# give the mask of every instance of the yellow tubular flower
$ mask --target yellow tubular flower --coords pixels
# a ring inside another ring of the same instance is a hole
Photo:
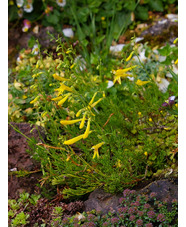
[[[63,97],[64,96],[59,96],[50,100],[57,101],[58,101],[62,99]]]
[[[92,146],[91,150],[92,149],[97,149],[101,147],[104,143],[105,142],[100,142],[102,143],[98,143],[97,145]]]
[[[53,74],[54,79],[61,81],[68,81],[70,79],[67,79],[57,75],[58,74]]]
[[[66,141],[62,144],[69,145],[74,144],[76,142],[82,139],[84,135],[85,134],[75,137],[72,139]]]
[[[41,114],[41,117],[45,117],[47,113],[46,110],[45,112]]]
[[[137,67],[137,65],[135,65],[128,68],[124,69],[119,69],[115,71],[114,71],[116,76],[121,76],[126,72],[130,71],[132,69]]]
[[[40,72],[38,73],[33,75],[32,77],[35,78],[44,72]]]
[[[178,59],[173,63],[178,64]]]
[[[91,106],[94,100],[96,95],[97,95],[97,91],[93,96],[90,102],[89,101],[89,106]]]
[[[72,89],[64,84],[62,83],[61,83],[59,88],[55,89],[55,91],[60,91],[58,92],[63,93],[63,91],[67,90],[68,91],[72,92]]]
[[[99,159],[99,155],[98,150],[104,143],[103,141],[102,143],[100,143],[96,145],[92,146],[91,150],[92,149],[94,149],[94,152],[93,159],[97,156]]]
[[[93,159],[95,159],[96,155],[98,159],[99,158],[99,154],[98,149],[95,149],[94,152]]]
[[[116,76],[113,82],[115,85],[115,83],[117,80],[120,85],[121,83],[121,77],[120,76]]]
[[[119,69],[115,71],[114,69],[113,72],[115,75],[114,81],[113,81],[114,83],[114,85],[117,80],[120,85],[121,83],[121,77],[125,78],[129,76],[130,75],[125,73],[136,67],[138,66],[136,65],[134,66],[132,66],[128,68],[124,69]],[[129,55],[128,59],[130,57]]]
[[[82,119],[77,119],[75,120],[62,120],[59,122],[63,125],[67,125],[74,124],[78,122],[82,121]]]
[[[177,37],[173,42],[175,45],[177,43],[178,39]]]
[[[113,82],[115,85],[115,83],[117,80],[120,85],[121,83],[121,77],[127,78],[125,77],[131,76],[128,74],[124,74],[120,76],[116,76]]]
[[[81,123],[79,127],[81,130],[84,126],[86,114],[86,112],[85,112],[82,119]]]
[[[69,155],[67,155],[66,161],[69,161],[71,156]]]
[[[41,96],[39,96],[38,95],[35,99],[30,102],[30,104],[32,104],[36,102],[36,100],[37,102],[40,97]]]
[[[132,58],[134,51],[132,51],[129,56],[126,60],[126,62],[130,61],[131,57]]]
[[[142,81],[138,79],[136,83],[137,85],[141,86],[146,84],[150,82],[151,81]]]
[[[91,108],[95,107],[103,98],[100,98],[98,101],[94,102],[91,106]]]
[[[64,142],[63,144],[67,145],[71,145],[80,140],[83,139],[84,135],[83,133],[82,135],[75,137],[69,140],[65,141]],[[89,135],[91,132],[93,131],[89,131]]]
[[[76,117],[79,117],[83,109],[81,109],[76,113]]]
[[[68,98],[71,94],[72,93],[68,93],[63,99],[58,102],[58,105],[62,105]]]
[[[74,64],[70,66],[70,70],[71,69],[76,65]]]
[[[91,118],[89,118],[88,121],[86,130],[83,137],[85,139],[88,137],[90,129],[90,124]]]

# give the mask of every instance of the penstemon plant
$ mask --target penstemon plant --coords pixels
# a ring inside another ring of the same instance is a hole
[[[133,43],[122,61],[111,63],[108,68],[113,68],[108,77],[92,74],[88,69],[86,64],[76,60],[76,49],[72,46],[68,47],[58,38],[57,43],[57,59],[53,59],[50,53],[45,59],[40,54],[36,56],[29,53],[35,60],[29,63],[29,68],[26,63],[29,57],[20,61],[17,70],[20,74],[19,78],[24,77],[24,70],[28,69],[27,80],[30,75],[30,84],[26,89],[19,79],[16,80],[13,91],[17,88],[22,96],[23,89],[28,96],[24,104],[26,109],[33,110],[29,121],[45,128],[47,137],[47,142],[38,143],[31,139],[29,141],[32,156],[41,163],[41,168],[43,175],[41,184],[50,183],[61,187],[61,192],[64,197],[73,197],[82,196],[100,187],[110,192],[121,192],[124,187],[131,186],[162,169],[176,165],[177,147],[177,97],[176,93],[177,87],[174,77],[169,82],[171,86],[161,91],[157,79],[160,75],[155,71],[163,66],[159,62],[150,60],[145,63],[140,58],[138,51],[139,46]],[[152,58],[153,54],[147,49]],[[166,100],[167,105],[163,104]]]

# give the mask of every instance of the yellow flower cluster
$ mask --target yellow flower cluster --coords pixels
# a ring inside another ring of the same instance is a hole
[[[62,72],[60,77],[59,75],[55,73],[56,74],[53,74],[54,79],[59,80],[57,81],[61,81],[60,86],[60,87],[54,90],[58,92],[57,97],[56,97],[51,100],[56,101],[58,101],[58,105],[60,106],[64,104],[71,95],[72,95],[73,89],[65,85],[64,82],[69,81],[69,79],[66,79],[64,76],[64,72],[63,74]],[[63,93],[64,91],[68,91],[68,93],[64,94]]]
[[[129,76],[131,76],[125,72],[127,72],[137,67],[137,65],[133,65],[135,66],[132,66],[128,68],[123,69],[113,70],[113,72],[115,75],[114,79],[114,83],[116,83],[117,80],[120,85],[121,83],[121,78],[125,78]]]
[[[94,100],[97,94],[97,91],[93,96],[91,100],[86,107],[81,109],[77,112],[76,117],[79,117],[82,113],[83,117],[82,118],[73,120],[62,120],[59,122],[63,125],[69,125],[74,124],[78,122],[81,122],[79,126],[80,129],[84,128],[85,122],[88,118],[86,129],[84,133],[84,134],[78,136],[72,139],[68,140],[63,143],[66,145],[70,145],[82,139],[86,139],[88,136],[92,131],[90,131],[91,116],[94,116],[94,113],[92,112],[92,108],[94,108],[103,98],[101,98],[94,102]],[[104,95],[102,96],[104,97]]]

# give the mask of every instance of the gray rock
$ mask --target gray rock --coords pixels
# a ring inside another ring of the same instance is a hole
[[[148,41],[148,39],[151,39],[155,37],[161,41],[160,43],[167,42],[169,42],[171,45],[176,37],[177,39],[178,29],[178,22],[173,21],[169,19],[161,18],[159,21],[155,22],[154,23],[154,24],[147,29],[143,31],[140,35],[140,36],[144,38],[144,42]]]
[[[101,189],[96,189],[95,191],[90,194],[88,199],[85,203],[85,212],[95,210],[101,212],[102,214],[106,214],[109,210],[110,211],[114,213],[117,209],[119,205],[119,198],[123,196],[121,194],[121,196],[108,193]],[[171,201],[174,199],[178,199],[178,187],[177,183],[167,179],[163,179],[161,180],[153,181],[153,182],[149,184],[145,187],[139,190],[136,190],[138,195],[139,194],[143,194],[150,195],[151,192],[155,192],[157,195],[156,194],[156,199],[167,203],[168,205],[168,210],[171,206]]]
[[[177,182],[174,182],[167,179],[163,179],[161,180],[155,181],[151,183],[144,188],[139,191],[139,193],[151,194],[149,193],[153,192],[157,193],[156,199],[162,201],[166,201],[169,205],[173,199],[178,199],[178,187]]]
[[[90,194],[88,199],[89,200],[85,201],[85,212],[90,211],[95,209],[96,211],[100,211],[104,214],[108,212],[109,211],[115,211],[117,208],[119,204],[119,196],[113,195],[109,193],[105,192],[101,189],[96,189],[95,191]]]

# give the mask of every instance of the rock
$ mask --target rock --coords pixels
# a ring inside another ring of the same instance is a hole
[[[178,185],[176,179],[174,180],[176,181],[165,179],[160,180],[154,181],[143,188],[141,189],[136,189],[137,194],[145,194],[150,195],[150,193],[154,192],[158,195],[156,195],[156,199],[166,203],[168,204],[168,208],[170,208],[171,202],[174,199],[178,199]],[[96,189],[95,191],[90,194],[88,199],[85,203],[85,212],[89,211],[94,210],[101,212],[102,214],[106,214],[109,211],[113,212],[116,211],[119,205],[119,198],[123,196],[115,195],[108,193],[101,189]]]
[[[159,44],[163,45],[165,42],[169,42],[171,45],[175,39],[176,37],[177,39],[178,29],[178,23],[168,18],[161,18],[161,19],[154,23],[155,24],[151,26],[147,29],[143,31],[140,35],[140,36],[144,38],[143,42],[145,42],[149,41],[150,43],[153,42],[155,46],[156,45]]]
[[[119,196],[113,195],[109,193],[105,192],[101,189],[96,189],[96,190],[92,192],[89,196],[88,200],[86,201],[85,202],[85,212],[90,211],[95,209],[95,210],[100,212],[100,211],[104,214],[105,214],[109,211],[113,211],[116,210],[119,204]]]
[[[34,33],[34,31],[30,30],[29,31],[25,33],[21,30],[20,26],[15,27],[17,28],[9,28],[8,39],[8,63],[9,67],[14,67],[16,64],[16,59],[20,50],[24,48],[27,49],[28,49],[28,42],[32,36],[33,37],[39,41],[42,50],[45,49],[49,50],[51,49],[54,51],[56,48],[56,44],[55,40],[51,40],[51,38],[47,33],[47,32],[51,33],[57,40],[57,38],[59,34],[55,31],[53,27],[47,26],[49,27],[43,27],[41,26],[38,31],[38,33]],[[62,38],[62,42],[64,42],[64,40],[66,39]]]
[[[49,27],[41,27],[38,33],[39,34],[36,34],[32,32],[31,33],[37,40],[38,38],[38,40],[40,44],[43,49],[48,48],[46,49],[54,48],[54,49],[56,48],[56,44],[55,40],[51,40],[51,38],[48,33],[49,32],[51,34],[57,39],[58,35],[59,35],[55,30],[53,27],[47,26]],[[63,37],[62,41],[66,40]]]
[[[156,194],[156,199],[162,201],[167,202],[169,208],[170,203],[171,204],[172,199],[178,199],[178,184],[176,179],[171,181],[167,179],[161,179],[163,180],[158,180],[151,183],[144,188],[139,191],[140,194],[143,193],[150,195],[151,192],[155,192],[157,195]]]
[[[29,147],[27,141],[27,140],[24,136],[17,132],[9,125],[8,128],[8,168],[9,172],[8,183],[8,193],[9,199],[14,199],[18,198],[19,194],[20,193],[24,191],[24,190],[30,193],[34,193],[39,188],[35,185],[38,183],[38,179],[41,177],[42,173],[37,171],[40,167],[40,165],[33,160],[31,159],[30,155],[25,151],[29,149]],[[33,137],[37,139],[39,143],[41,140],[39,139],[40,135],[41,135],[44,140],[45,136],[44,132],[40,126],[37,130],[36,128],[27,123],[11,123],[15,128],[19,128],[20,131],[25,135],[30,138]],[[31,171],[35,171],[37,172],[24,177],[17,177],[12,173],[16,170],[17,171],[22,170]]]

